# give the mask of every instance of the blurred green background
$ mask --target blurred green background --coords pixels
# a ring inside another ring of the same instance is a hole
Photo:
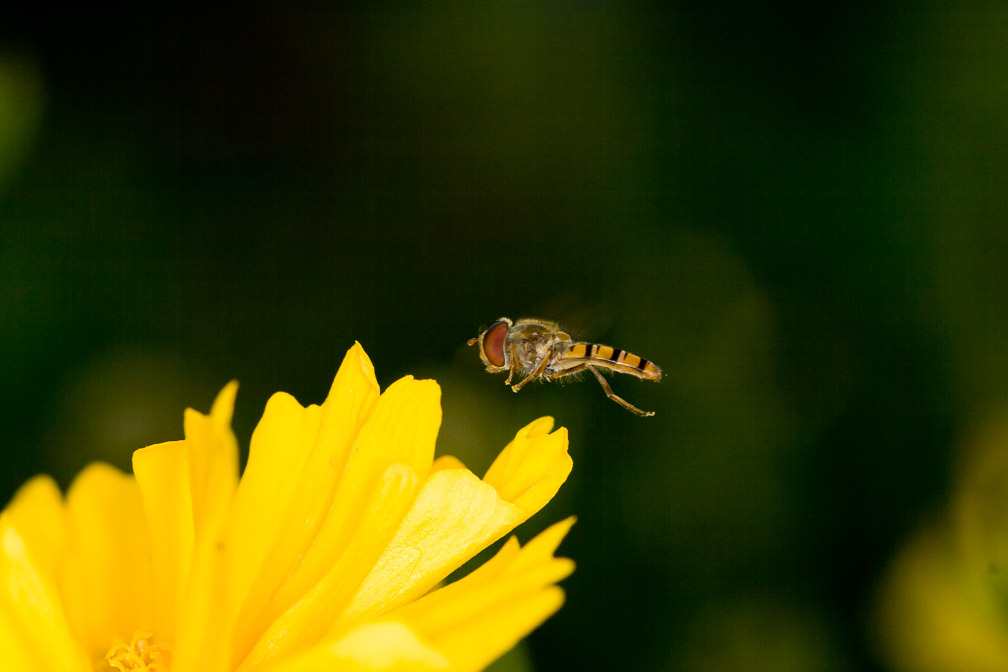
[[[373,359],[383,387],[407,372],[440,380],[445,414],[439,448],[481,471],[520,426],[545,413],[570,429],[574,474],[555,502],[518,532],[521,539],[572,512],[580,519],[561,551],[579,564],[566,586],[569,603],[500,669],[577,670],[902,670],[874,636],[875,589],[901,545],[946,505],[960,443],[985,417],[1004,415],[1008,376],[1008,10],[944,9],[941,3],[837,3],[821,6],[786,0],[768,3],[403,3],[390,10],[254,5],[240,12],[39,11],[0,21],[0,443],[4,499],[31,473],[52,472],[63,486],[94,458],[127,467],[132,449],[180,436],[183,407],[205,410],[230,378],[241,380],[235,427],[244,446],[270,392],[288,390],[304,404],[321,402],[346,348],[359,339]],[[657,416],[641,420],[608,401],[596,384],[533,386],[514,396],[464,342],[501,315],[559,320],[574,334],[629,350],[661,364],[667,377],[657,385],[619,376],[611,381],[616,393]]]

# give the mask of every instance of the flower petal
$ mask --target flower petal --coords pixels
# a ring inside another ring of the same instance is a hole
[[[341,672],[363,672],[393,669],[397,672],[421,672],[450,669],[450,663],[447,658],[418,639],[413,630],[403,624],[389,622],[367,624],[354,629],[337,642],[315,647],[277,666],[272,672],[315,672],[319,670],[337,670]]]
[[[264,660],[289,653],[314,643],[343,608],[391,539],[419,489],[423,475],[429,471],[441,418],[440,389],[434,381],[420,381],[407,377],[391,385],[381,397],[354,444],[354,449],[329,512],[302,564],[291,567],[287,580],[277,587],[267,608],[247,630],[253,633],[265,633],[243,663],[241,669],[256,669]]]
[[[422,595],[471,557],[528,518],[549,501],[569,475],[572,465],[567,449],[567,433],[564,427],[550,434],[553,418],[541,418],[519,431],[488,471],[486,481],[481,481],[465,469],[439,469],[431,473],[397,534],[340,619],[339,628],[348,620],[369,616]]]
[[[362,422],[372,411],[379,392],[372,364],[358,342],[347,353],[323,405],[303,408],[290,395],[278,394],[271,398],[252,439],[248,464],[240,482],[225,541],[231,559],[230,590],[240,609],[242,629],[237,636],[236,647],[246,652],[260,632],[251,629],[277,587],[305,556],[328,512]]]
[[[573,571],[573,562],[552,555],[574,521],[570,518],[549,528],[522,548],[514,538],[510,539],[492,559],[466,577],[379,617],[343,632],[334,632],[332,642],[312,649],[280,666],[281,672],[298,672],[311,669],[367,670],[404,669],[450,669],[454,672],[476,672],[507,651],[563,604],[563,591],[554,585]],[[397,656],[403,656],[404,668],[399,667]]]
[[[238,669],[245,672],[262,668],[265,663],[311,647],[318,642],[342,610],[347,601],[373,566],[413,500],[421,481],[409,467],[394,465],[388,469],[383,483],[375,489],[375,494],[362,522],[362,527],[368,528],[368,533],[355,543],[353,553],[344,553],[325,576],[297,603],[274,620],[262,624],[264,633]]]
[[[553,498],[570,473],[573,463],[567,451],[568,443],[567,429],[562,427],[551,434],[554,423],[553,418],[547,416],[534,421],[519,431],[512,442],[504,449],[488,470],[483,480],[496,488],[502,498],[517,505],[525,513],[522,522],[539,510]]]
[[[448,455],[440,456],[432,463],[431,472],[435,471],[453,469],[466,469],[465,465],[456,457]]]
[[[90,669],[86,655],[74,639],[67,624],[58,592],[52,578],[42,575],[30,556],[26,540],[12,524],[11,517],[5,510],[0,516],[0,585],[4,586],[0,600],[0,651],[6,669],[42,669],[60,672],[85,672]],[[28,665],[16,666],[27,661]]]
[[[467,470],[452,469],[436,471],[430,475],[396,535],[342,617],[341,621],[375,614],[421,595],[466,561],[520,522],[521,512],[513,505],[502,500],[495,490]]]
[[[563,602],[563,591],[554,585],[574,571],[573,561],[552,556],[574,521],[573,517],[549,527],[520,550],[512,540],[490,561],[466,577],[387,614],[386,618],[400,621],[411,627],[421,639],[448,657],[454,671],[480,670],[511,648],[543,621],[558,610]]]
[[[153,600],[154,604],[154,630],[159,638],[168,641],[175,641],[175,629],[186,593],[195,541],[187,448],[184,441],[175,441],[150,446],[133,452],[133,470],[141,495],[151,551]]]
[[[49,476],[41,475],[32,478],[17,491],[6,509],[12,525],[17,528],[36,563],[40,570],[50,576],[55,576],[56,560],[64,553],[68,542],[69,532],[65,515],[62,495],[55,481]]]
[[[940,528],[922,533],[901,550],[893,562],[881,587],[875,617],[881,638],[895,670],[940,670],[952,672],[992,672],[1005,669],[1008,662],[1008,643],[1003,620],[1003,597],[990,590],[990,577],[985,571],[979,579],[966,568],[956,544],[960,539]]]
[[[172,672],[225,672],[230,662],[233,624],[228,618],[234,610],[227,598],[228,561],[221,548],[224,526],[233,501],[238,479],[237,462],[237,443],[230,426],[238,386],[232,381],[220,392],[208,416],[187,410],[185,428],[189,459],[194,535],[192,563],[175,631]]]
[[[394,383],[382,394],[376,407],[358,436],[350,460],[329,512],[306,557],[294,568],[286,582],[277,590],[273,600],[273,613],[277,615],[298,599],[329,571],[336,560],[354,544],[365,542],[375,533],[361,522],[370,516],[369,501],[389,466],[400,464],[421,478],[429,472],[441,418],[440,389],[434,381],[406,377]]]
[[[91,657],[102,657],[114,639],[127,641],[138,627],[151,626],[153,615],[150,550],[147,535],[143,533],[144,521],[139,489],[134,478],[106,464],[97,463],[87,466],[76,478],[67,493],[66,514],[72,538],[61,574],[61,586],[68,619],[76,636]]]
[[[192,571],[201,563],[212,561],[225,517],[231,505],[237,482],[237,443],[230,426],[237,386],[233,381],[223,389],[215,401],[209,417],[189,409],[185,416],[185,440],[158,444],[133,452],[133,470],[140,491],[150,541],[153,575],[154,631],[161,640],[176,642],[176,655],[185,660],[188,637],[201,637],[186,606],[190,599],[203,600],[205,595],[191,592]],[[197,540],[203,550],[196,556]]]
[[[37,667],[39,661],[28,640],[24,637],[19,623],[15,622],[13,615],[5,608],[0,610],[0,658],[9,669],[22,670],[31,670]]]
[[[207,534],[213,537],[219,533],[219,527],[232,502],[238,480],[238,454],[237,441],[231,429],[231,423],[238,386],[233,380],[224,387],[215,400],[209,416],[187,408],[184,418],[185,444],[188,450],[188,459],[194,528],[197,537]]]

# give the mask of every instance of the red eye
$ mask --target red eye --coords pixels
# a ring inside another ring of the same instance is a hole
[[[504,341],[510,325],[505,321],[498,321],[489,327],[484,334],[482,340],[482,345],[483,351],[486,357],[493,366],[500,367],[504,367]]]

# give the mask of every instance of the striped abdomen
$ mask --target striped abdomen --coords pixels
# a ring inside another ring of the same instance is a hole
[[[577,343],[570,346],[563,352],[562,359],[566,365],[565,369],[578,364],[585,363],[610,369],[616,372],[632,375],[643,379],[656,381],[661,379],[662,375],[661,369],[652,362],[624,350],[604,345],[588,343]]]

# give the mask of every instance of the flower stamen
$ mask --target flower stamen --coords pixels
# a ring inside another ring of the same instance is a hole
[[[119,672],[167,672],[170,666],[171,652],[170,646],[153,640],[153,633],[149,631],[137,631],[129,644],[122,642],[113,645],[106,655],[105,660],[108,665]]]

